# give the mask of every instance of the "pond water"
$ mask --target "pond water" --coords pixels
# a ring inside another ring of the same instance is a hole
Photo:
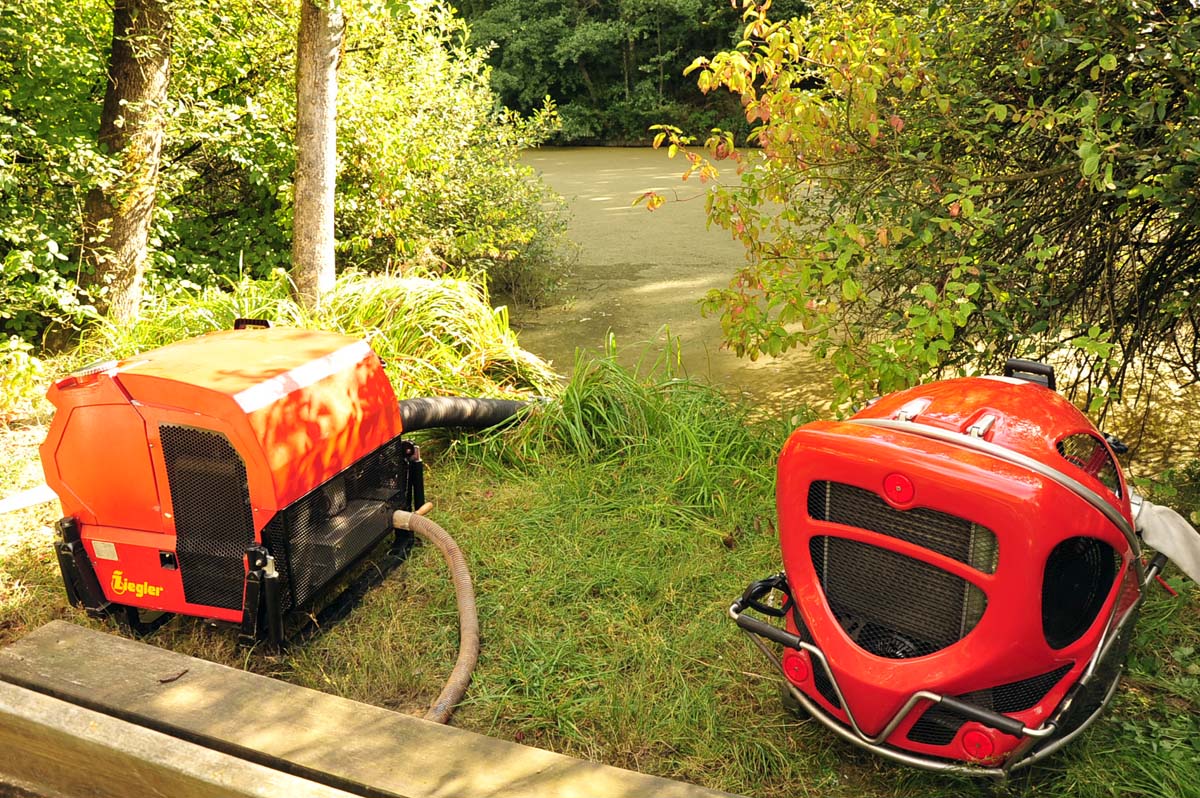
[[[571,215],[569,235],[578,246],[578,258],[553,304],[535,311],[520,309],[512,314],[523,347],[551,361],[562,373],[570,370],[576,349],[602,351],[609,332],[615,337],[620,359],[627,364],[652,363],[666,348],[667,334],[678,343],[678,363],[683,373],[710,382],[731,393],[745,395],[772,410],[789,410],[804,402],[821,408],[829,404],[830,371],[804,351],[792,351],[779,358],[764,357],[753,363],[722,348],[719,319],[702,317],[699,302],[709,289],[725,286],[744,259],[744,247],[723,230],[706,228],[703,188],[695,178],[682,183],[685,161],[668,159],[664,149],[598,148],[547,148],[527,152],[523,158],[567,201]],[[651,188],[670,200],[654,212],[632,202]]]
[[[569,234],[579,247],[578,258],[554,303],[538,310],[515,308],[511,317],[523,347],[551,361],[560,372],[569,372],[577,349],[602,351],[609,332],[615,337],[620,357],[625,364],[651,363],[665,350],[667,333],[678,342],[681,372],[713,383],[729,393],[743,395],[769,413],[789,413],[803,403],[824,411],[829,405],[832,370],[805,351],[795,350],[779,358],[764,357],[753,363],[722,348],[719,320],[702,316],[698,305],[707,290],[725,286],[744,257],[743,247],[720,228],[706,229],[703,189],[696,180],[681,182],[685,162],[649,148],[546,148],[526,152],[523,157],[567,201],[571,215]],[[1193,410],[1200,402],[1197,388],[1182,390],[1165,378],[1138,402],[1138,413],[1117,407],[1105,425],[1132,445],[1136,453],[1137,473],[1150,474],[1199,454],[1200,426]],[[653,213],[631,203],[651,188],[670,200]]]

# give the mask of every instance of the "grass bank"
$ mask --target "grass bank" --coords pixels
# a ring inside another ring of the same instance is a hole
[[[1113,708],[1083,739],[1003,787],[928,774],[887,764],[836,740],[815,723],[783,710],[775,676],[724,613],[747,582],[780,568],[772,497],[775,454],[795,420],[755,419],[717,393],[662,372],[637,377],[604,358],[581,364],[557,397],[516,428],[478,438],[431,438],[425,445],[428,490],[437,520],[457,538],[470,563],[478,594],[484,647],[475,679],[453,723],[483,733],[753,796],[1091,796],[1200,795],[1200,672],[1195,655],[1200,638],[1200,590],[1172,575],[1179,599],[1154,591],[1144,611],[1126,678]],[[423,546],[346,620],[299,649],[280,656],[235,648],[231,634],[180,618],[157,633],[152,643],[405,712],[422,714],[455,660],[455,601],[439,555]],[[6,547],[0,555],[0,643],[53,617],[96,625],[65,605],[50,547],[51,507],[0,517]],[[9,429],[0,474],[3,495],[37,477],[37,427]],[[382,300],[371,319],[392,306]],[[500,382],[489,390],[516,390]]]

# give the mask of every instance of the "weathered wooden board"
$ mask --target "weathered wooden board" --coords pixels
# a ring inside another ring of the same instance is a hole
[[[169,796],[173,798],[279,798],[355,798],[351,794],[307,781],[12,685],[0,682],[0,771],[10,780],[35,788],[40,795],[99,798],[128,798],[132,796]]]
[[[293,774],[309,778],[329,773],[334,787],[371,794],[420,798],[537,796],[541,798],[613,798],[651,796],[658,798],[715,798],[726,793],[595,763],[488,737],[370,706],[61,622],[51,622],[0,652],[0,679],[252,761],[282,760]]]

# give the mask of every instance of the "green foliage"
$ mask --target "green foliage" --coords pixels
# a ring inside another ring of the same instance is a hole
[[[1189,518],[1192,524],[1200,528],[1200,459],[1192,459],[1179,466],[1168,469],[1150,480],[1141,480],[1138,489],[1156,502],[1172,506]]]
[[[370,268],[414,260],[429,266],[443,263],[457,269],[467,269],[509,293],[537,296],[553,281],[565,228],[564,206],[518,160],[520,149],[538,144],[558,125],[554,104],[546,102],[524,118],[497,106],[487,82],[486,54],[468,45],[466,24],[441,4],[415,4],[400,24],[388,12],[355,15],[349,32],[351,52],[339,74],[342,171],[339,184],[338,217],[345,262]]]
[[[518,159],[519,147],[537,145],[557,124],[552,104],[524,118],[499,107],[489,89],[484,55],[466,45],[466,26],[441,2],[349,3],[349,27],[341,71],[337,232],[340,266],[391,270],[411,261],[484,278],[515,296],[534,299],[555,282],[562,266],[565,222],[561,204]],[[295,9],[239,0],[219,5],[181,0],[174,4],[174,45],[167,125],[147,279],[150,290],[161,294],[246,277],[265,278],[290,262],[293,150]],[[79,231],[86,192],[111,180],[114,166],[95,144],[112,21],[111,5],[95,0],[33,0],[0,9],[0,291],[0,331],[35,341],[51,322],[71,327],[94,315],[77,293]]]
[[[43,384],[44,370],[42,361],[31,354],[33,348],[31,344],[16,335],[9,335],[7,342],[0,342],[0,423],[6,423],[9,419],[28,412],[34,400],[34,394]]]
[[[729,44],[739,26],[737,13],[728,3],[699,0],[571,0],[479,0],[461,5],[471,23],[474,42],[494,44],[492,85],[506,104],[530,113],[548,94],[560,107],[563,122],[559,140],[566,142],[645,142],[648,126],[667,117],[682,125],[709,127],[718,123],[736,123],[739,108],[727,98],[700,96],[680,75],[695,56]],[[807,4],[787,1],[783,10],[797,12]]]
[[[783,23],[767,17],[768,9],[747,2],[745,39],[737,47],[693,64],[701,91],[728,90],[740,99],[760,152],[739,153],[719,130],[705,142],[709,157],[739,159],[741,185],[716,188],[708,197],[710,218],[746,244],[748,261],[729,288],[708,296],[733,348],[752,357],[806,344],[833,362],[841,375],[835,387],[843,399],[894,390],[932,373],[992,369],[1007,356],[1051,357],[1070,366],[1071,382],[1098,403],[1120,392],[1128,375],[1154,361],[1184,378],[1200,378],[1200,324],[1195,293],[1200,289],[1200,208],[1195,191],[1200,134],[1200,24],[1188,3],[1156,7],[1135,0],[1097,5],[1056,0],[1023,0],[1014,6],[976,3],[902,7],[820,3],[809,18]],[[701,170],[709,166],[679,129],[663,128],[663,135]]]
[[[556,376],[544,362],[520,348],[509,325],[506,308],[491,308],[486,290],[469,280],[344,272],[318,310],[306,311],[293,298],[286,272],[280,270],[261,280],[244,278],[233,284],[158,294],[150,298],[138,324],[120,326],[105,319],[89,328],[78,350],[54,364],[60,372],[88,361],[127,357],[170,342],[232,327],[235,318],[261,318],[280,325],[333,331],[367,339],[383,360],[398,394],[408,396],[455,394],[487,396],[529,392],[548,396],[556,390]]]
[[[290,266],[291,217],[290,185],[294,168],[295,34],[297,22],[293,12],[272,11],[250,0],[235,0],[219,5],[186,1],[176,4],[169,121],[166,131],[149,284],[205,285],[216,277],[266,277],[275,269]]]
[[[96,141],[108,41],[105,25],[111,31],[111,10],[98,3],[73,3],[56,0],[31,0],[0,6],[0,336],[13,333],[32,341],[49,320],[62,321],[78,316],[79,306],[71,286],[78,264],[71,255],[77,248],[85,187],[108,170]]]

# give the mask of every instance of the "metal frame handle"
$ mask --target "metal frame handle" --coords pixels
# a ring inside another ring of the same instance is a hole
[[[1036,728],[1027,727],[1019,720],[955,698],[926,690],[914,692],[877,735],[870,736],[860,728],[822,651],[816,646],[785,630],[742,613],[748,608],[760,606],[759,599],[777,588],[791,599],[783,574],[751,584],[739,599],[729,607],[728,614],[773,664],[781,668],[780,660],[759,638],[766,639],[794,650],[807,652],[827,676],[850,725],[849,730],[788,681],[788,689],[815,718],[847,740],[898,761],[930,769],[980,775],[1002,775],[1017,764],[1015,760],[1003,768],[989,768],[971,765],[950,765],[937,760],[902,753],[881,745],[921,701],[928,701],[964,718],[978,722],[1015,737],[1027,739],[1031,743],[1051,736],[1057,731],[1057,724],[1049,721]]]

